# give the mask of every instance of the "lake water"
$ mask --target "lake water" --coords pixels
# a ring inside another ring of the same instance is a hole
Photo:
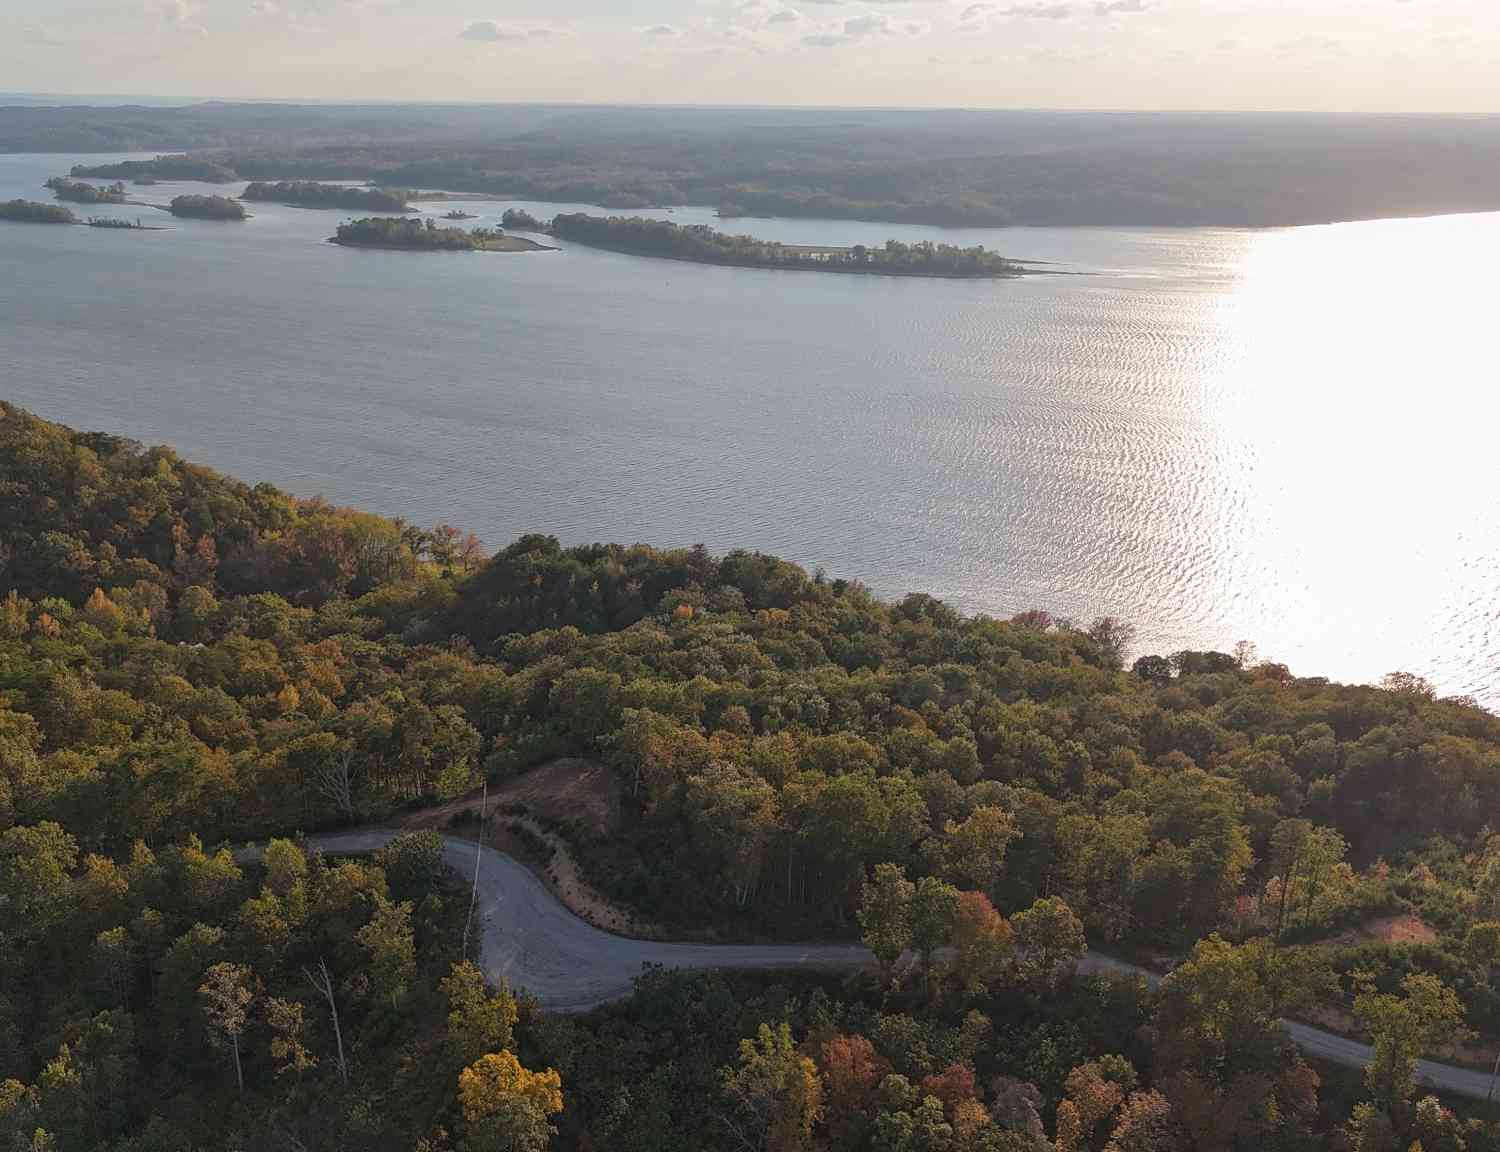
[[[255,204],[247,224],[178,221],[149,209],[100,208],[99,214],[147,216],[171,231],[138,233],[0,223],[0,395],[57,421],[168,444],[211,466],[422,523],[449,521],[501,545],[524,532],[552,532],[567,542],[698,543],[769,550],[832,575],[861,578],[881,595],[924,589],[968,611],[1008,614],[1035,605],[1081,619],[1109,612],[1138,625],[1140,651],[1227,647],[1246,638],[1302,674],[1369,681],[1395,668],[1500,704],[1500,501],[1497,501],[1494,267],[1500,262],[1500,214],[1253,232],[1228,230],[955,230],[804,220],[742,220],[728,226],[766,238],[827,244],[880,243],[892,235],[985,245],[1082,275],[957,282],[711,268],[568,246],[539,255],[352,251],[322,243],[345,213]],[[46,199],[41,182],[80,157],[0,156],[0,198]],[[132,194],[163,205],[173,195],[210,188],[176,183],[133,189]],[[507,202],[464,203],[493,224],[510,203],[550,216],[554,206]],[[677,210],[677,221],[711,220],[707,210]]]

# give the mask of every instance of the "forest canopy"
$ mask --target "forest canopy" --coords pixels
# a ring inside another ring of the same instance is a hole
[[[1120,622],[966,616],[922,593],[886,603],[859,586],[762,554],[520,539],[494,553],[447,524],[428,529],[232,480],[163,449],[57,426],[0,403],[0,1147],[187,1151],[198,1147],[692,1149],[741,1146],[832,1152],[1285,1149],[1497,1149],[1500,1131],[1418,1092],[1412,1063],[1471,1026],[1493,1037],[1500,1022],[1500,719],[1405,674],[1368,687],[1298,676],[1250,649],[1137,656]],[[488,988],[461,945],[467,893],[448,888],[435,836],[408,836],[372,860],[325,860],[295,843],[296,833],[368,822],[513,779],[564,755],[602,764],[619,795],[619,823],[605,836],[558,826],[591,884],[675,931],[754,939],[864,939],[881,966],[849,979],[643,973],[633,999],[579,1019],[548,1016],[518,990]],[[1364,1081],[1305,1062],[1275,1022],[1316,1007],[1376,1042]],[[1162,988],[1071,972],[1084,944],[1177,962]],[[1381,942],[1357,931],[1374,917],[1426,925],[1420,943]],[[253,860],[227,850],[250,837],[270,845]]]
[[[44,185],[53,191],[55,196],[60,200],[89,204],[100,203],[123,203],[125,199],[125,187],[120,181],[103,187],[61,176],[49,178]]]
[[[622,252],[703,263],[748,267],[951,278],[1015,277],[1023,273],[1022,266],[980,246],[966,248],[924,241],[908,244],[891,239],[882,247],[825,247],[785,244],[718,232],[705,225],[685,225],[638,217],[600,217],[581,213],[557,214],[548,231],[557,237]]]
[[[246,220],[245,208],[235,199],[213,195],[179,195],[170,201],[169,210],[174,216],[221,220]]]
[[[52,204],[15,199],[0,204],[0,219],[24,222],[66,224],[77,223],[77,218],[73,212],[64,205]]]
[[[280,181],[272,183],[253,181],[240,194],[241,199],[269,201],[308,207],[335,208],[381,212],[403,213],[411,210],[407,203],[408,193],[402,188],[363,188],[309,181]]]

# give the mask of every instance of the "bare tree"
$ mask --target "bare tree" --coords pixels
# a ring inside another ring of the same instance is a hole
[[[468,958],[468,944],[471,925],[477,900],[477,890],[482,852],[482,844],[485,828],[485,811],[487,803],[487,777],[483,784],[478,828],[476,832],[476,849],[475,864],[471,892],[471,899],[464,928],[461,952],[461,957]]]
[[[336,1039],[337,1065],[342,1082],[347,1086],[348,1080],[348,1066],[345,1058],[341,1032],[332,979],[324,959],[320,957],[316,976],[311,970],[304,968],[304,974],[313,989],[324,997],[329,1007],[332,1024]]]
[[[353,801],[353,789],[356,770],[354,763],[354,747],[347,743],[317,771],[315,782],[319,792],[351,823],[356,819]]]

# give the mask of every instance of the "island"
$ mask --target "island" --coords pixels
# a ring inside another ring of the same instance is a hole
[[[555,237],[619,252],[700,263],[745,267],[940,278],[1015,278],[1027,272],[1021,264],[978,245],[966,248],[927,241],[909,244],[889,239],[883,247],[791,245],[717,232],[705,225],[684,225],[638,217],[600,217],[582,213],[557,214],[547,231]]]
[[[22,222],[58,224],[74,224],[78,222],[73,212],[64,206],[16,199],[0,204],[0,219]]]
[[[408,191],[398,188],[369,188],[302,180],[270,182],[256,181],[249,183],[239,197],[244,200],[268,201],[302,207],[356,209],[374,212],[403,213],[413,211],[407,204]]]
[[[134,221],[122,218],[112,217],[89,217],[84,223],[87,227],[116,230],[134,230],[138,231],[153,230],[167,230],[159,226],[149,225],[143,223],[138,219]]]
[[[53,191],[57,199],[87,204],[104,203],[125,203],[126,193],[124,184],[118,181],[105,187],[101,187],[64,176],[55,176],[47,180],[44,186]]]
[[[537,232],[545,232],[549,229],[546,223],[533,216],[527,210],[511,208],[506,210],[502,217],[502,224],[503,228]]]
[[[475,214],[466,213],[460,209],[454,209],[442,215],[444,219],[453,220],[464,220],[477,218]]]
[[[225,197],[213,195],[184,195],[173,198],[168,209],[174,216],[207,219],[243,221],[247,217],[244,208],[238,201]]]
[[[479,251],[512,252],[553,250],[548,247],[525,238],[509,236],[497,229],[479,229],[443,228],[436,226],[432,220],[420,221],[375,217],[357,220],[340,225],[330,242],[346,246],[421,251]]]

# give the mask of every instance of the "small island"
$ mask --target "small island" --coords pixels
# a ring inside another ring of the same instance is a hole
[[[101,187],[64,176],[56,176],[47,180],[44,186],[53,191],[58,200],[87,204],[105,203],[114,204],[125,203],[126,191],[124,184],[118,181],[105,187]]]
[[[464,220],[477,218],[476,215],[465,212],[460,209],[453,209],[443,215],[443,218],[449,220]]]
[[[340,225],[330,242],[346,246],[421,251],[481,251],[510,252],[551,250],[546,246],[524,238],[505,235],[501,230],[489,229],[439,228],[430,219],[422,221],[376,217],[357,220]]]
[[[1023,265],[979,246],[966,248],[927,241],[909,244],[889,239],[883,247],[791,245],[722,233],[703,225],[684,225],[637,217],[599,217],[581,213],[557,214],[547,231],[555,237],[628,254],[728,266],[941,278],[1014,278],[1027,273]],[[502,221],[513,227],[510,223],[510,211]]]
[[[112,217],[89,217],[84,223],[89,227],[102,229],[123,230],[167,230],[157,226],[144,224],[138,219],[134,221],[122,218]]]
[[[527,210],[511,208],[506,210],[502,217],[502,227],[509,229],[538,232],[544,233],[548,231],[548,225],[530,214]]]
[[[242,221],[246,219],[246,213],[243,206],[238,201],[221,196],[183,195],[172,199],[168,210],[175,216],[205,219]]]
[[[243,200],[276,202],[300,207],[353,209],[372,212],[406,213],[414,210],[408,207],[408,191],[398,188],[368,188],[301,180],[273,182],[256,181],[249,183],[239,197]]]
[[[74,224],[78,222],[73,212],[62,205],[41,203],[17,199],[0,203],[0,219],[21,222],[56,224]]]

